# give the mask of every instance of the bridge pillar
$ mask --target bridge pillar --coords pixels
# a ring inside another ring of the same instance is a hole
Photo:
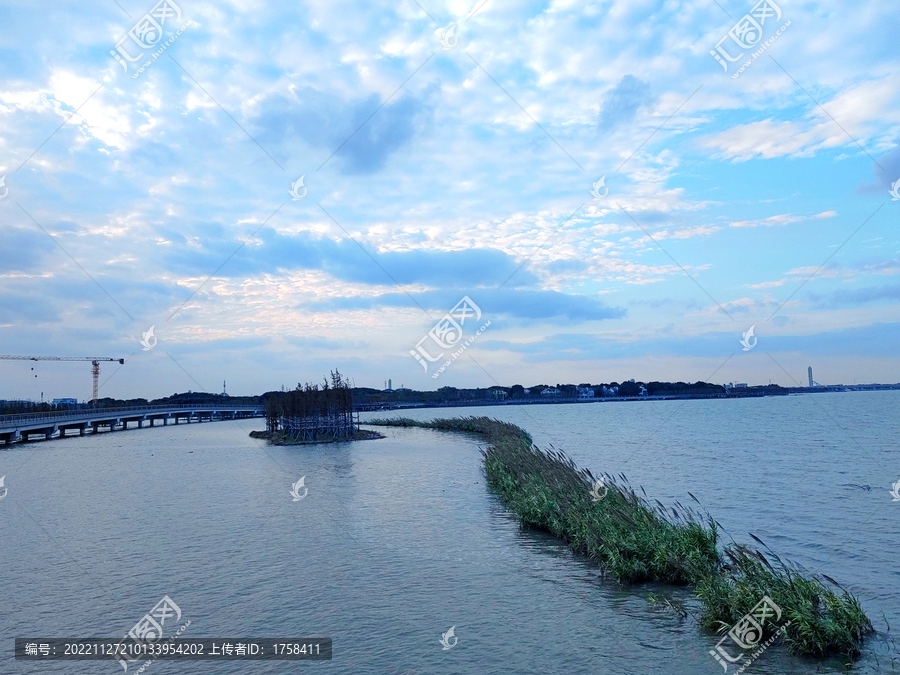
[[[79,434],[80,436],[84,436],[86,432],[86,424],[82,424],[79,429]]]

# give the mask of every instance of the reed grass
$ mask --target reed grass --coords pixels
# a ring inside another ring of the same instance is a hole
[[[726,631],[767,595],[783,610],[779,624],[791,621],[782,639],[790,653],[814,656],[858,654],[863,637],[874,630],[858,599],[825,575],[818,577],[782,560],[751,534],[767,553],[739,544],[719,546],[719,527],[713,517],[678,503],[673,507],[637,494],[624,475],[601,474],[608,491],[602,499],[593,500],[590,487],[597,479],[588,469],[579,469],[571,459],[555,449],[541,450],[534,445],[531,436],[518,426],[484,417],[466,417],[422,422],[406,418],[369,420],[367,425],[415,427],[476,433],[488,439],[488,448],[482,451],[488,484],[523,525],[547,531],[566,541],[574,551],[597,560],[603,571],[625,585],[648,581],[691,585],[702,604],[700,623],[711,630]],[[771,635],[779,626],[766,624],[766,635]]]

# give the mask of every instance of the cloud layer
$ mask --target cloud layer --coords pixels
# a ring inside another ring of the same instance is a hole
[[[848,3],[782,7],[791,25],[768,52],[733,80],[709,53],[734,23],[719,7],[614,1],[599,5],[558,2],[485,6],[466,21],[476,4],[350,3],[310,2],[294,5],[180,2],[187,29],[135,79],[109,53],[146,8],[59,2],[52,14],[24,4],[7,10],[0,65],[0,168],[8,193],[0,201],[0,336],[8,353],[135,355],[109,384],[111,396],[157,395],[197,386],[136,343],[142,332],[155,324],[161,347],[199,382],[229,381],[249,392],[313,377],[336,364],[373,387],[389,376],[410,386],[435,386],[408,352],[443,314],[467,294],[493,323],[473,351],[480,365],[456,363],[437,384],[482,385],[515,380],[704,379],[751,324],[773,352],[796,365],[844,353],[833,379],[900,380],[900,366],[887,348],[899,322],[897,208],[888,191],[900,177],[900,77],[896,76],[892,8]],[[0,396],[35,396],[34,383],[13,368]],[[61,371],[57,394],[85,396],[83,377]],[[436,35],[453,22],[460,42],[445,50]],[[753,382],[759,373],[744,360],[728,378]],[[301,175],[308,193],[298,201],[288,191]],[[602,176],[609,193],[598,199],[589,190]]]

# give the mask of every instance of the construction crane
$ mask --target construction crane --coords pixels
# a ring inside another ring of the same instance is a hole
[[[70,357],[38,356],[0,355],[0,360],[19,360],[42,361],[90,361],[92,364],[93,387],[92,392],[92,402],[96,402],[99,398],[99,386],[100,362],[118,362],[123,365],[126,360],[106,357]]]

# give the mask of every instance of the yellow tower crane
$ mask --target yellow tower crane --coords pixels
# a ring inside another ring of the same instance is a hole
[[[92,401],[95,402],[99,399],[99,386],[100,362],[118,362],[123,365],[126,360],[106,357],[67,357],[45,356],[0,355],[0,360],[19,360],[42,361],[90,361],[92,365],[93,388],[92,389]]]

